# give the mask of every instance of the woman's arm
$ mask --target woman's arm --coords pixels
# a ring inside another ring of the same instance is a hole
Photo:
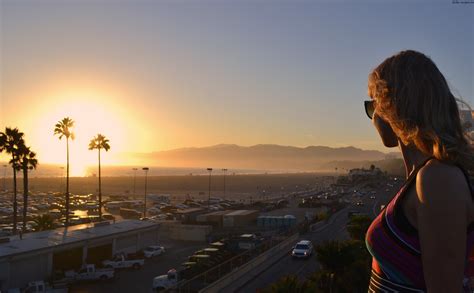
[[[471,200],[470,192],[463,174],[459,168],[434,161],[428,164],[419,171],[416,182],[416,189],[418,197],[417,214],[417,220],[425,282],[429,293],[442,292],[462,292],[462,284],[466,254],[466,245],[468,217],[468,204]]]

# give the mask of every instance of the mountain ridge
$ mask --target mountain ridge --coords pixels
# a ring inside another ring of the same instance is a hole
[[[318,146],[314,145],[303,147],[279,145],[277,144],[258,144],[250,146],[242,146],[235,144],[218,144],[204,147],[192,147],[182,148],[146,153],[122,153],[122,156],[149,165],[184,167],[192,167],[219,166],[227,168],[231,168],[269,170],[299,170],[303,171],[318,170],[325,167],[327,163],[337,161],[369,161],[382,160],[392,156],[397,156],[397,153],[385,153],[375,150],[366,150],[352,146],[340,147]]]

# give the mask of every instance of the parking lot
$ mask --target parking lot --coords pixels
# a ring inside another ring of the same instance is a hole
[[[151,292],[153,278],[159,275],[166,274],[169,269],[174,268],[178,268],[180,264],[186,261],[188,256],[193,254],[194,251],[204,248],[208,245],[203,242],[178,241],[167,239],[163,235],[163,239],[159,244],[165,247],[166,251],[163,255],[157,256],[150,259],[146,259],[144,266],[137,270],[130,269],[122,270],[116,270],[114,279],[110,280],[82,283],[76,283],[70,287],[70,292],[75,293],[88,293],[111,292],[121,292],[126,293],[133,292],[137,293],[146,292]]]

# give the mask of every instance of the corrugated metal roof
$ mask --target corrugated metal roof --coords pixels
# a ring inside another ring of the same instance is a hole
[[[224,215],[225,217],[230,216],[240,216],[252,214],[257,213],[259,212],[256,210],[237,210],[235,211]]]
[[[18,235],[10,237],[10,242],[0,244],[0,258],[20,253],[24,253],[36,250],[51,248],[55,246],[69,244],[85,240],[113,235],[114,234],[122,233],[155,226],[158,227],[159,224],[147,221],[131,220],[124,220],[108,225],[94,227],[94,224],[86,224],[71,226],[67,228],[59,228],[52,230],[28,233],[24,234],[21,240]]]

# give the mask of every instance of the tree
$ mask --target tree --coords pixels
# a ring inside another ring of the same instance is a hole
[[[372,221],[372,219],[368,216],[362,215],[358,215],[356,216],[352,216],[347,226],[347,229],[352,239],[356,240],[365,241],[365,236],[370,225]]]
[[[17,230],[17,215],[18,211],[17,202],[17,192],[16,171],[18,168],[18,162],[19,150],[24,144],[23,136],[24,134],[17,129],[19,128],[11,128],[7,127],[4,133],[0,133],[0,140],[1,144],[0,147],[0,151],[4,151],[12,156],[12,158],[9,163],[12,165],[13,173],[13,187],[14,191],[13,200],[13,234],[16,234]]]
[[[89,146],[89,150],[93,150],[97,149],[98,151],[98,158],[99,190],[99,218],[102,218],[102,202],[101,183],[101,158],[100,153],[101,149],[103,149],[107,152],[110,148],[109,141],[105,136],[101,134],[98,134],[90,141]]]
[[[19,150],[18,171],[23,171],[23,224],[22,229],[23,233],[26,232],[27,209],[28,205],[28,195],[29,191],[28,180],[28,170],[36,169],[38,162],[36,158],[36,153],[32,152],[30,148],[22,145]]]
[[[272,284],[268,287],[260,291],[263,293],[285,293],[289,292],[296,293],[314,293],[325,292],[320,290],[315,282],[311,281],[306,281],[300,282],[296,276],[292,275],[288,275],[281,278],[276,282]]]
[[[325,292],[367,292],[367,288],[370,277],[370,264],[371,258],[365,246],[365,242],[357,240],[347,240],[345,241],[332,241],[321,244],[316,248],[317,258],[322,266],[322,270],[314,274],[310,279],[316,283]]]
[[[56,225],[55,226],[54,219],[48,214],[37,215],[33,220],[34,224],[33,225],[33,229],[36,231],[42,231],[54,229]]]
[[[54,135],[58,135],[60,140],[64,137],[66,138],[67,156],[66,188],[66,200],[65,204],[66,214],[66,220],[65,222],[66,228],[69,224],[69,201],[70,197],[69,190],[69,139],[74,140],[74,134],[71,129],[74,127],[74,121],[68,117],[64,118],[55,125]]]

